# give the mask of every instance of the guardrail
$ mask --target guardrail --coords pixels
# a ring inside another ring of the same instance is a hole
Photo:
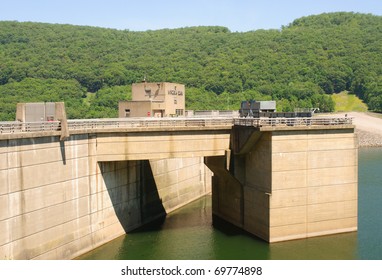
[[[125,119],[119,118],[117,119],[101,119],[79,120],[68,120],[68,127],[69,131],[82,130],[112,129],[117,128],[162,128],[185,127],[211,127],[226,126],[228,127],[233,125],[233,118],[133,118]],[[26,123],[16,122],[0,122],[0,134],[6,134],[30,132],[61,131],[61,122],[57,121],[47,122],[24,122]]]
[[[23,123],[14,121],[16,122],[0,122],[0,134],[8,134],[26,132],[33,132],[54,131],[60,131],[61,129],[61,122],[57,121],[41,122],[27,122]]]
[[[353,121],[353,118],[237,118],[233,121],[234,125],[260,127],[273,126],[326,126],[347,125],[351,125]]]
[[[233,118],[132,118],[126,119],[120,118],[118,119],[111,119],[89,120],[68,120],[68,126],[69,130],[88,129],[97,129],[120,128],[155,128],[190,127],[205,127],[228,126],[233,126]]]
[[[224,126],[228,127],[234,125],[259,127],[270,126],[299,126],[332,125],[347,125],[352,124],[352,118],[234,118],[147,118],[133,118],[125,119],[120,118],[116,119],[101,119],[79,120],[68,120],[68,127],[69,131],[82,130],[88,130],[124,128],[162,128],[185,127],[213,127]],[[61,122],[57,121],[51,121],[49,122],[28,122],[24,123],[18,122],[0,122],[0,134],[24,133],[31,132],[61,131]]]

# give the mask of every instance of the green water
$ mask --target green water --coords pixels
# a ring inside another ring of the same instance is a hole
[[[169,215],[165,219],[142,229],[116,239],[80,257],[79,259],[97,259],[106,260],[123,259],[160,260],[217,260],[230,259],[234,260],[257,259],[265,260],[270,259],[283,259],[300,260],[307,259],[316,260],[325,259],[330,260],[339,259],[343,260],[352,259],[382,259],[382,148],[359,149],[359,187],[358,232],[342,234],[269,244],[239,229],[221,221],[213,221],[211,211],[211,197],[207,196]]]

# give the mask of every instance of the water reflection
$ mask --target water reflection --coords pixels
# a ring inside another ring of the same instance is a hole
[[[382,148],[362,148],[359,153],[359,179],[358,200],[359,204],[358,211],[358,244],[357,248],[358,254],[358,259],[375,259],[382,260],[382,202]]]
[[[349,260],[358,258],[356,250],[357,246],[357,233],[345,233],[343,234],[339,234],[321,237],[317,237],[305,239],[275,243],[270,245],[270,259],[281,260]]]

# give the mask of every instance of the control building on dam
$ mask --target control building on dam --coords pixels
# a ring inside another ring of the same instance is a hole
[[[357,143],[351,119],[328,118],[268,119],[242,118],[132,118],[89,120],[66,120],[63,104],[57,103],[51,121],[35,122],[14,122],[0,123],[0,259],[71,259],[170,212],[204,195],[212,193],[212,208],[215,215],[269,242],[275,242],[357,230]]]

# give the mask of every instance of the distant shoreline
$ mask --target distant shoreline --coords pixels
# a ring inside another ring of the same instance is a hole
[[[357,136],[358,140],[358,147],[382,147],[382,114],[373,113],[367,112],[337,112],[335,113],[323,114],[320,116],[342,117],[346,116],[353,118],[353,123],[355,126],[355,132]]]
[[[382,121],[381,114],[372,113],[368,112],[363,113],[359,112],[350,112],[347,114],[354,117],[354,123],[356,126],[355,132],[358,138],[359,147],[382,147]]]
[[[359,147],[382,147],[382,121],[381,114],[367,112],[363,113],[351,112],[348,114],[355,117],[354,122],[356,126],[355,131],[358,137]]]
[[[358,146],[361,147],[382,147],[382,136],[376,133],[371,133],[373,132],[357,129],[355,131],[357,135],[358,139]]]

